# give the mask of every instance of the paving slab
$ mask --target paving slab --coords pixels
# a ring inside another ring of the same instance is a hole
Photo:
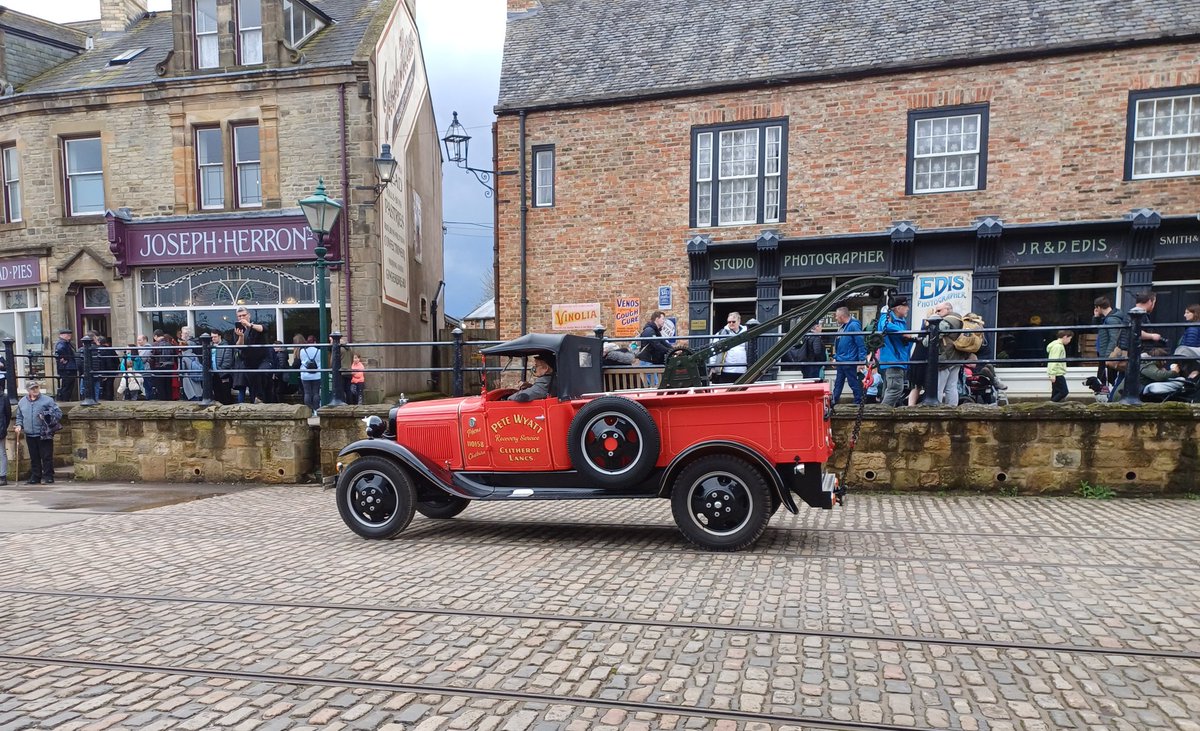
[[[57,727],[448,729],[1057,729],[1200,729],[1200,567],[1200,502],[859,494],[842,510],[779,514],[754,550],[726,555],[695,550],[681,541],[665,501],[475,504],[453,521],[418,518],[393,541],[363,541],[341,524],[332,493],[313,486],[270,486],[132,512],[84,513],[97,505],[71,504],[79,521],[0,536],[0,727]]]

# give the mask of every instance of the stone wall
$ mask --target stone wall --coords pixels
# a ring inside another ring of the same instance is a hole
[[[323,477],[327,478],[336,474],[336,465],[339,451],[349,444],[365,437],[365,426],[363,419],[371,415],[376,415],[385,419],[393,404],[375,404],[359,406],[325,407],[320,410],[319,446],[318,444],[320,470]]]
[[[868,407],[851,464],[848,483],[856,488],[919,490],[973,489],[1035,494],[1074,494],[1084,482],[1130,496],[1177,494],[1197,491],[1195,476],[1200,465],[1200,408],[1185,404],[1164,404],[1129,407],[1110,404],[1052,404],[1044,403],[999,408],[972,405],[955,408],[902,408]],[[846,448],[854,422],[852,409],[839,408],[834,418],[834,439],[840,446],[830,463],[840,474],[846,463]]]
[[[1194,476],[1200,469],[1200,406],[1166,404],[1129,407],[1107,404],[1055,404],[1041,403],[1000,408],[966,405],[954,409],[919,407],[894,409],[868,406],[847,481],[854,489],[905,490],[976,490],[1045,495],[1074,494],[1084,482],[1128,496],[1180,494],[1198,491]],[[205,409],[189,403],[113,402],[93,407],[70,409],[55,452],[71,450],[77,479],[181,482],[218,481],[303,482],[319,471],[326,479],[334,475],[339,450],[364,436],[363,417],[388,414],[389,404],[322,408],[319,428],[309,426],[305,407],[285,405],[224,406]],[[834,438],[839,447],[828,465],[842,475],[855,411],[839,406],[833,418]]]
[[[236,482],[293,483],[306,481],[315,466],[316,429],[308,425],[308,408],[298,405],[239,405],[204,408],[188,402],[105,402],[95,407],[76,407],[69,412],[67,422],[74,450],[75,477],[80,480],[187,482]]]

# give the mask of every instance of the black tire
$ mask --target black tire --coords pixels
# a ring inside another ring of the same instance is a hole
[[[421,501],[416,504],[416,511],[427,518],[436,519],[449,519],[455,517],[466,509],[470,503],[469,499],[464,498],[439,491],[436,496],[428,500]]]
[[[675,479],[671,493],[672,513],[679,529],[690,542],[703,548],[716,551],[736,551],[753,545],[765,530],[771,516],[771,488],[761,471],[745,460],[727,455],[711,455],[697,459],[685,467]]]
[[[658,428],[646,408],[633,400],[617,396],[602,396],[584,405],[575,416],[568,431],[568,454],[575,469],[598,486],[615,487],[637,484],[648,476],[657,462],[661,444]]]
[[[336,497],[340,515],[348,527],[362,537],[376,539],[390,538],[404,530],[412,520],[416,504],[416,490],[406,470],[389,458],[377,456],[363,456],[351,463],[338,478]]]

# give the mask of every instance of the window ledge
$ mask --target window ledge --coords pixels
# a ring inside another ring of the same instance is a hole
[[[59,225],[68,226],[105,225],[107,222],[103,214],[95,214],[84,216],[75,216],[63,217],[58,220]]]
[[[26,221],[22,220],[21,221],[11,222],[0,222],[0,232],[15,231],[23,229],[26,227]]]

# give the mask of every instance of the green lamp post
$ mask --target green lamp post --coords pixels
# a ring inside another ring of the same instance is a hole
[[[329,328],[327,306],[327,270],[330,265],[339,265],[343,262],[326,260],[327,250],[324,244],[324,238],[333,228],[342,209],[342,204],[327,196],[323,179],[319,178],[317,189],[312,196],[298,201],[310,228],[317,237],[318,242],[315,252],[317,258],[313,265],[316,271],[319,324],[319,344],[322,349],[322,368],[328,368],[328,357],[324,355],[329,341]],[[321,390],[322,403],[327,403],[330,391],[329,377],[323,373]]]

